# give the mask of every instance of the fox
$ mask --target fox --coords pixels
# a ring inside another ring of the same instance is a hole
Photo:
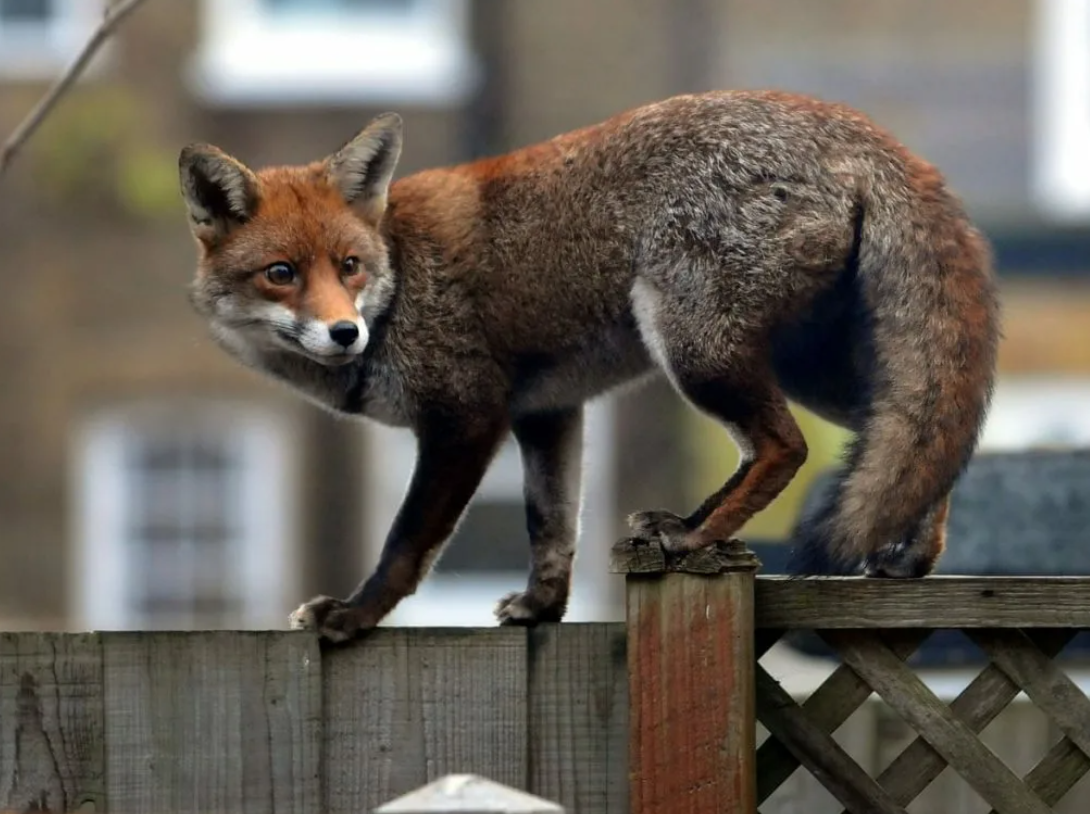
[[[190,142],[179,153],[180,186],[198,256],[187,296],[218,345],[235,359],[336,415],[407,429],[415,436],[416,456],[409,484],[371,572],[347,598],[316,595],[289,613],[289,625],[339,643],[367,633],[416,590],[453,534],[500,446],[513,435],[521,456],[529,568],[525,589],[506,594],[493,607],[499,625],[561,622],[567,611],[581,507],[584,408],[591,399],[662,376],[689,406],[714,419],[739,448],[739,463],[716,490],[687,514],[659,508],[629,514],[630,541],[679,556],[728,540],[781,493],[809,456],[807,444],[788,406],[794,403],[851,432],[829,499],[806,519],[792,544],[790,574],[914,579],[931,575],[944,550],[950,492],[976,449],[994,387],[1000,313],[991,247],[939,170],[853,106],[793,92],[742,89],[683,94],[628,109],[599,122],[508,152],[394,177],[403,145],[403,119],[394,111],[377,115],[341,147],[311,163],[252,168],[213,144]]]

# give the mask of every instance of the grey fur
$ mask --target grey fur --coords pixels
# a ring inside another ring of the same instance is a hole
[[[439,480],[416,484],[388,537],[379,569],[347,601],[318,597],[295,613],[295,623],[333,637],[371,627],[421,580],[472,496],[495,447],[509,429],[576,412],[588,399],[663,370],[686,400],[724,423],[743,451],[743,464],[706,503],[685,517],[661,511],[635,515],[636,532],[673,550],[688,550],[729,536],[777,495],[806,458],[806,444],[786,407],[789,397],[858,432],[857,444],[835,503],[812,522],[813,538],[801,540],[804,567],[893,575],[931,569],[938,554],[919,559],[913,539],[950,489],[972,451],[992,393],[999,308],[986,244],[935,170],[854,109],[775,92],[719,92],[674,97],[502,157],[417,173],[394,182],[372,246],[384,299],[363,300],[372,340],[356,365],[334,371],[258,358],[257,365],[331,408],[414,429],[422,443],[418,467]],[[527,480],[527,501],[537,501],[548,528],[533,539],[534,573],[563,573],[572,533],[572,433],[559,432],[556,448],[523,445],[525,460],[552,462]],[[562,616],[566,590],[531,613],[500,613],[505,621],[524,623]],[[279,178],[310,179],[308,168],[278,168],[257,174],[270,189]],[[215,258],[209,253],[197,286],[215,286]],[[409,530],[410,509],[428,516]],[[809,352],[814,364],[796,364]]]

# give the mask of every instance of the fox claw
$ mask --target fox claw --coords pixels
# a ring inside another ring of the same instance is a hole
[[[334,643],[346,642],[367,628],[361,621],[359,608],[352,606],[341,600],[326,596],[318,596],[299,606],[288,618],[292,630],[311,630],[317,632],[320,637]]]
[[[502,626],[533,626],[542,622],[560,622],[565,609],[555,603],[546,602],[531,591],[509,593],[499,600],[496,606],[495,615]]]
[[[918,579],[928,576],[934,568],[936,562],[924,552],[914,550],[903,544],[897,544],[878,551],[866,560],[864,573],[868,577],[894,579]]]
[[[658,543],[667,553],[685,553],[703,547],[704,543],[696,539],[686,520],[680,516],[664,510],[651,510],[633,513],[626,519],[636,538],[647,543]]]

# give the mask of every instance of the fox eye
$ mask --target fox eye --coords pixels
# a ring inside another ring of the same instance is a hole
[[[264,273],[267,280],[274,285],[289,285],[294,282],[296,275],[294,268],[289,264],[285,262],[278,262],[272,264],[265,268]]]
[[[355,256],[349,256],[342,261],[341,268],[342,274],[345,276],[353,276],[359,273],[361,269],[361,266],[359,258]]]

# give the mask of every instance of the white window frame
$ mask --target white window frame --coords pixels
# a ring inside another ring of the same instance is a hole
[[[1002,376],[997,382],[990,411],[981,434],[979,449],[988,452],[1003,452],[1052,447],[1071,448],[1090,447],[1090,377],[1042,375]],[[1058,441],[1048,438],[1049,427],[1059,427],[1070,436],[1068,440]]]
[[[1045,217],[1057,221],[1080,222],[1090,218],[1090,57],[1090,0],[1035,0],[1035,28],[1032,41],[1029,121],[1031,125],[1031,194],[1036,206]]]
[[[289,609],[298,603],[301,589],[296,545],[298,509],[295,498],[299,485],[291,480],[298,452],[286,417],[250,404],[181,400],[167,404],[147,402],[103,409],[94,413],[75,430],[70,487],[74,505],[69,581],[73,621],[85,628],[103,630],[139,630],[145,621],[128,606],[131,595],[127,582],[127,499],[124,464],[127,447],[136,427],[168,431],[173,421],[190,428],[203,426],[237,440],[246,462],[242,488],[245,537],[232,565],[242,586],[242,618],[234,621],[231,626],[253,629],[285,628]]]
[[[54,11],[52,18],[42,26],[34,24],[14,24],[0,19],[0,78],[28,80],[53,79],[72,62],[102,18],[105,0],[52,0]],[[105,46],[87,67],[85,75],[92,75],[97,64],[101,64],[107,50]]]
[[[458,105],[475,89],[480,71],[469,46],[468,25],[469,8],[465,0],[414,0],[415,8],[406,20],[376,11],[360,18],[330,19],[320,16],[282,21],[265,11],[260,0],[201,0],[200,43],[190,70],[191,87],[206,103],[233,106],[330,103]]]
[[[612,395],[592,401],[587,407],[584,430],[583,493],[572,590],[565,621],[621,621],[624,610],[606,584],[611,577],[609,569],[610,534],[614,527],[615,487],[615,403]],[[529,539],[523,532],[518,542],[525,546],[525,569],[515,572],[447,573],[433,570],[412,596],[405,598],[384,620],[382,625],[409,626],[495,626],[494,603],[508,592],[525,589],[530,563]],[[388,531],[407,488],[415,462],[416,444],[411,432],[368,422],[364,438],[368,491],[363,502],[366,561],[376,563]],[[473,500],[511,500],[523,506],[523,475],[520,453],[513,437],[509,437],[478,488]]]

